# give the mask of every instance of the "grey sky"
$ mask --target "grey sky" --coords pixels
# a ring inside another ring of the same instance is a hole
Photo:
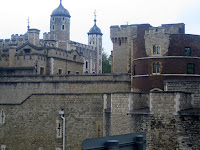
[[[87,33],[94,23],[94,12],[96,8],[97,14],[97,25],[101,30],[103,34],[103,46],[108,55],[112,49],[112,44],[109,37],[110,29],[110,25],[135,24],[148,23],[154,26],[160,26],[161,24],[178,23],[186,23],[186,33],[191,34],[200,34],[200,18],[199,20],[200,12],[200,0],[122,0],[124,1],[118,0],[63,0],[63,6],[70,12],[71,16],[71,40],[73,40],[82,43],[87,44]],[[59,6],[60,0],[7,0],[5,1],[1,0],[0,11],[1,22],[0,25],[0,39],[10,38],[11,34],[24,34],[27,30],[27,18],[30,17],[30,24],[31,28],[36,28],[41,30],[41,38],[44,32],[49,32],[50,16],[53,10]]]

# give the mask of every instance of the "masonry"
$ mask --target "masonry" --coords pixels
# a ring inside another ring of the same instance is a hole
[[[65,110],[66,126],[66,148],[69,149],[77,150],[81,149],[81,144],[84,139],[89,138],[139,132],[145,132],[147,136],[147,150],[153,150],[151,149],[161,150],[178,149],[183,150],[198,149],[200,146],[198,142],[200,131],[200,114],[197,109],[193,109],[191,102],[193,96],[191,93],[185,92],[168,91],[166,92],[134,93],[129,92],[101,93],[42,93],[32,94],[26,99],[20,103],[0,104],[0,110],[4,111],[5,122],[0,123],[0,145],[4,145],[11,150],[17,149],[20,150],[28,149],[32,150],[39,149],[43,149],[54,150],[62,147],[62,137],[57,136],[58,129],[62,130],[62,121],[59,114],[59,110]],[[60,123],[60,129],[58,123]]]
[[[115,75],[69,75],[45,76],[12,76],[8,77],[8,76],[1,77],[0,82],[0,89],[1,87],[0,96],[0,103],[7,104],[20,103],[30,96],[31,94],[42,93],[46,94],[51,93],[99,93],[122,92],[126,92],[130,91],[130,76],[129,74],[119,75],[121,74]]]

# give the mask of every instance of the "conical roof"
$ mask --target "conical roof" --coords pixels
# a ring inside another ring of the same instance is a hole
[[[92,34],[96,34],[103,35],[101,32],[100,28],[98,27],[97,27],[96,23],[96,19],[93,21],[95,22],[93,27],[89,30],[88,35]]]
[[[62,6],[62,2],[60,0],[60,5],[57,7],[59,8],[57,8],[52,12],[51,16],[60,16],[71,17],[69,11]]]

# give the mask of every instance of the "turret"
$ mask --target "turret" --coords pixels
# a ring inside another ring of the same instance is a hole
[[[67,50],[67,46],[70,39],[70,14],[67,9],[64,8],[62,4],[62,0],[60,0],[60,5],[53,11],[51,15],[50,26],[50,30],[51,34],[55,34],[57,38],[58,42],[58,47]]]
[[[97,73],[102,73],[102,37],[103,33],[102,35],[100,28],[97,27],[96,22],[97,22],[96,17],[96,11],[95,13],[94,26],[89,30],[88,35],[88,45],[96,47],[97,57],[97,61],[96,65],[97,67],[96,66],[97,70],[96,68]]]

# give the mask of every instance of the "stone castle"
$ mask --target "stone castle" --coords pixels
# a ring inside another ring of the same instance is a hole
[[[0,74],[7,75],[29,75],[38,74],[43,75],[66,74],[97,74],[102,73],[102,35],[101,30],[97,27],[96,22],[96,14],[95,16],[94,25],[88,33],[88,45],[83,44],[70,40],[70,14],[67,9],[64,8],[61,0],[59,7],[54,10],[51,15],[50,22],[50,32],[43,34],[43,39],[39,39],[39,35],[40,31],[37,29],[30,29],[30,26],[28,24],[28,31],[23,35],[12,35],[10,39],[0,40],[0,68],[1,66]]]
[[[198,142],[200,137],[200,102],[199,57],[200,47],[198,35],[189,35],[185,34],[185,25],[181,23],[179,24],[167,24],[160,27],[153,27],[149,24],[126,25],[118,26],[111,26],[111,39],[113,43],[112,62],[112,74],[101,74],[101,63],[102,35],[101,30],[97,27],[95,18],[94,25],[88,33],[88,45],[81,44],[76,42],[70,41],[70,14],[60,3],[59,7],[52,12],[51,16],[49,33],[44,33],[43,39],[39,39],[39,30],[35,29],[29,29],[25,35],[13,35],[10,40],[1,40],[0,58],[0,150],[62,150],[60,149],[80,150],[83,139],[139,132],[145,132],[147,150],[196,150],[200,149],[200,143]]]

